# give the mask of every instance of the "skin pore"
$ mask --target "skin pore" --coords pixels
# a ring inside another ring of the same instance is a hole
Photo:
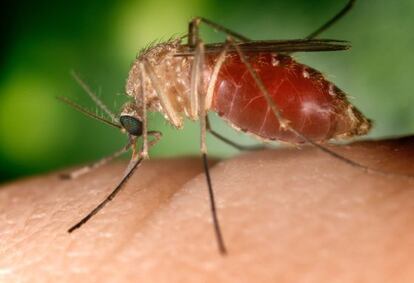
[[[59,172],[26,179],[0,186],[0,282],[289,282],[414,282],[414,179],[397,178],[365,173],[310,147],[300,149],[289,148],[242,153],[234,158],[212,162],[211,169],[219,216],[229,255],[223,257],[218,253],[209,209],[207,189],[200,158],[163,159],[146,161],[130,179],[121,193],[90,221],[71,235],[66,231],[107,195],[119,179],[125,167],[125,162],[114,162],[75,180],[65,181],[58,179]],[[331,148],[352,159],[375,168],[414,175],[414,136],[389,140],[360,142],[344,146]]]

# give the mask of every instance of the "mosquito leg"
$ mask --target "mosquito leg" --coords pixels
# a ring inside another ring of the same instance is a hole
[[[225,27],[211,21],[205,18],[201,17],[197,17],[193,19],[192,19],[190,23],[189,24],[188,45],[193,46],[195,46],[199,37],[199,27],[200,23],[203,23],[209,26],[215,30],[222,32],[225,34],[231,35],[232,37],[237,39],[241,41],[250,41],[250,39]]]
[[[207,112],[211,107],[212,102],[213,98],[214,90],[217,81],[218,75],[224,62],[225,62],[228,49],[230,43],[226,41],[221,52],[220,53],[214,65],[210,80],[209,81],[205,98],[204,108]]]
[[[79,228],[84,224],[96,214],[110,201],[116,196],[123,187],[123,186],[132,175],[144,159],[142,156],[141,158],[135,159],[131,159],[131,160],[125,173],[122,179],[121,180],[112,192],[96,207],[83,218],[76,224],[67,230],[70,233]]]
[[[220,31],[226,34],[231,36],[236,39],[242,41],[250,41],[250,39],[244,36],[229,29],[202,17],[196,17],[191,21],[189,25],[189,29],[188,44],[191,46],[195,46],[196,40],[198,37],[198,26],[203,23],[218,31]],[[307,39],[311,39],[317,37],[321,33],[325,31],[332,26],[347,14],[352,8],[357,0],[348,0],[347,4],[333,17],[328,21],[312,33],[305,37]]]
[[[196,77],[192,76],[192,80],[191,84],[194,88],[195,92],[191,93],[198,96],[198,105],[197,112],[200,122],[200,150],[202,154],[204,171],[205,172],[210,202],[210,206],[217,243],[219,251],[223,255],[227,253],[226,245],[225,245],[220,226],[216,208],[215,199],[208,163],[206,140],[206,129],[207,125],[206,116],[207,118],[206,109],[206,97],[203,91],[204,81],[203,71],[204,69],[204,60],[205,54],[204,49],[204,45],[201,39],[197,37],[195,52],[196,50],[195,57],[193,64],[193,73]]]
[[[214,230],[216,235],[218,246],[220,253],[224,255],[227,254],[227,250],[222,234],[217,213],[217,209],[216,209],[214,192],[213,190],[211,178],[208,165],[208,158],[206,153],[202,153],[203,160],[203,164],[206,178],[207,181],[210,204],[211,213],[213,218]]]
[[[211,126],[208,116],[206,116],[206,128],[208,132],[221,141],[233,147],[238,150],[243,151],[255,151],[264,149],[268,148],[264,145],[256,145],[252,146],[242,145],[231,140],[223,136],[212,129]]]
[[[160,83],[154,70],[151,64],[145,59],[144,58],[142,65],[144,67],[145,73],[148,76],[153,87],[156,91],[157,95],[159,98],[162,106],[172,124],[179,129],[182,125],[182,123],[181,119],[178,114],[174,109],[173,104],[170,97],[166,95],[161,87],[163,84]]]
[[[349,0],[347,4],[333,17],[328,21],[316,30],[304,38],[308,39],[312,39],[316,37],[321,33],[325,31],[332,26],[342,18],[351,10],[354,5],[356,1],[357,0]]]
[[[199,117],[199,113],[201,108],[199,104],[200,93],[199,92],[200,80],[202,80],[202,69],[200,72],[200,61],[203,59],[204,53],[201,52],[201,48],[203,48],[203,44],[199,41],[195,47],[195,54],[191,70],[190,93],[190,116],[193,120]]]
[[[158,131],[148,131],[148,135],[150,135],[154,137],[154,140],[150,141],[149,140],[148,147],[149,148],[150,148],[156,144],[162,137],[162,133]]]
[[[142,135],[143,141],[143,146],[142,155],[146,160],[148,157],[148,126],[147,113],[147,109],[146,96],[144,92],[144,83],[142,82],[145,82],[144,78],[145,72],[145,68],[144,66],[141,62],[139,65],[140,72],[141,86],[141,91],[142,111],[141,115],[142,119],[143,129],[142,133],[144,134]]]
[[[61,178],[66,179],[75,179],[96,169],[108,163],[112,160],[118,157],[127,151],[128,151],[131,146],[131,143],[128,143],[125,147],[111,155],[107,157],[101,159],[91,164],[75,170],[69,173],[65,173],[60,175]]]
[[[207,89],[207,93],[205,97],[204,102],[205,107],[204,108],[207,112],[211,107],[214,91],[220,69],[225,61],[228,48],[230,44],[227,40],[215,63],[210,80],[209,81]],[[208,116],[206,114],[206,130],[210,133],[215,137],[225,143],[241,151],[246,150],[257,150],[265,148],[264,146],[247,146],[241,145],[226,138],[212,129]]]
[[[75,170],[69,173],[65,173],[59,176],[62,178],[65,179],[75,179],[96,169],[108,163],[112,160],[118,157],[124,153],[129,150],[132,144],[130,142],[129,144],[125,146],[125,147],[111,155],[91,164]],[[149,142],[147,146],[151,147],[157,143],[161,138],[162,137],[162,133],[158,131],[149,131],[148,134],[154,137],[154,140]],[[145,158],[144,154],[142,152],[142,156]]]
[[[79,228],[89,220],[96,214],[109,202],[118,194],[128,180],[133,174],[140,165],[141,165],[144,158],[141,153],[137,153],[135,146],[136,142],[136,138],[131,138],[130,145],[132,145],[133,152],[132,157],[124,174],[122,178],[115,188],[104,200],[77,223],[68,229],[68,233],[72,233],[75,230]],[[158,142],[161,137],[161,132],[151,131],[147,134],[149,134],[155,137],[155,139],[151,144],[150,142],[150,147],[154,145]]]
[[[250,39],[244,36],[229,29],[202,17],[196,17],[191,21],[189,25],[189,29],[188,44],[191,46],[195,46],[198,36],[198,32],[200,23],[203,23],[209,26],[215,30],[220,31],[238,40],[243,41],[250,41]],[[328,21],[312,33],[305,37],[307,39],[311,39],[317,37],[321,33],[325,31],[332,26],[347,14],[352,8],[357,0],[348,0],[347,4],[333,17]]]

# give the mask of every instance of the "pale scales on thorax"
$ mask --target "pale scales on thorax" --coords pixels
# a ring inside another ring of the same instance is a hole
[[[139,65],[145,61],[151,65],[157,78],[160,83],[158,86],[165,96],[171,103],[173,108],[179,118],[175,121],[169,117],[164,109],[156,90],[148,76],[144,77],[145,80],[143,90],[146,96],[148,110],[153,111],[160,112],[164,117],[168,121],[177,128],[183,128],[183,116],[196,120],[198,117],[191,117],[189,109],[190,105],[190,99],[191,69],[193,58],[189,56],[178,57],[174,56],[179,48],[181,43],[181,39],[172,39],[165,43],[158,44],[142,51],[132,65],[126,84],[126,94],[135,99],[138,117],[139,117],[139,111],[142,107],[142,102],[140,98],[141,86],[141,77]]]

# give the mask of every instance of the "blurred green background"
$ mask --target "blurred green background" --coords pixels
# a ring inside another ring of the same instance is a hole
[[[118,110],[125,100],[122,94],[128,70],[138,51],[152,41],[166,39],[173,35],[183,35],[187,30],[187,23],[194,16],[201,15],[255,39],[273,39],[302,38],[338,11],[347,1],[271,0],[266,1],[222,0],[177,0],[173,1],[147,0],[112,1],[108,0],[73,1],[39,0],[34,1],[16,1],[1,10],[0,99],[0,182],[26,175],[30,175],[90,161],[109,154],[124,145],[126,138],[119,132],[84,116],[56,100],[54,96],[61,95],[66,96],[94,111],[98,108],[90,101],[69,74],[70,70],[75,69],[112,109]],[[360,0],[350,14],[321,37],[350,40],[353,45],[352,50],[344,52],[309,54],[295,54],[296,58],[320,70],[351,96],[353,101],[376,125],[370,137],[394,136],[414,133],[413,89],[414,35],[414,1]],[[197,154],[199,139],[197,124],[188,121],[184,131],[177,131],[168,126],[159,115],[152,115],[149,128],[164,131],[164,139],[152,150],[153,156],[165,156]],[[213,119],[216,129],[227,136],[246,143],[255,142],[240,134],[235,132],[218,119]],[[234,150],[210,137],[208,141],[211,154],[222,156],[234,154]],[[215,41],[224,39],[220,35],[204,30],[205,40]]]

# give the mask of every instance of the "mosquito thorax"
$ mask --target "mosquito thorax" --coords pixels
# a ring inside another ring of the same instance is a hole
[[[189,97],[191,81],[191,73],[192,57],[179,57],[175,56],[181,45],[181,39],[173,39],[166,42],[151,46],[141,51],[131,67],[126,84],[126,91],[127,95],[133,97],[138,107],[142,106],[143,95],[144,93],[147,109],[150,111],[160,112],[164,117],[168,121],[177,128],[183,127],[183,116],[189,116],[190,99]],[[169,116],[163,107],[169,107]],[[145,71],[143,75],[141,71],[145,64]],[[153,77],[151,80],[149,72],[152,72]],[[190,117],[189,118],[196,119],[196,117]]]

